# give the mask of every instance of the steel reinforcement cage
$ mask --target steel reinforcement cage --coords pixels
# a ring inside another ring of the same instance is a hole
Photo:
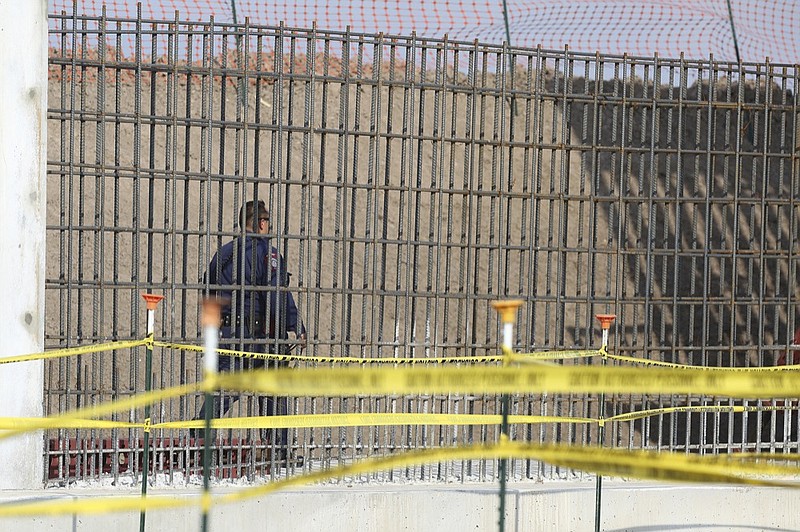
[[[51,16],[48,122],[46,344],[50,349],[145,336],[144,291],[166,295],[156,314],[157,339],[199,343],[198,302],[208,288],[203,275],[217,247],[242,233],[235,216],[243,202],[256,198],[268,203],[272,241],[287,261],[293,294],[309,331],[307,355],[374,357],[463,356],[498,353],[499,323],[488,302],[505,297],[524,298],[514,331],[517,351],[599,347],[598,312],[618,314],[611,335],[611,351],[656,360],[706,366],[771,366],[791,351],[795,327],[799,180],[796,66],[585,54],[436,39],[195,21],[95,18],[64,14]],[[609,427],[600,443],[596,426],[565,423],[512,426],[511,439],[706,453],[761,450],[796,452],[799,445],[796,410],[735,413],[703,412],[665,414]],[[285,470],[260,464],[272,438],[258,430],[219,431],[212,471],[219,477],[283,475],[411,449],[497,441],[498,426],[428,426],[292,429],[291,444],[306,460]],[[144,347],[48,361],[45,365],[45,408],[47,415],[144,391]],[[46,431],[46,483],[131,475],[141,467],[142,430],[61,430]],[[351,396],[291,399],[289,413],[496,413],[498,397],[479,395],[363,396],[354,389]],[[698,392],[693,395],[614,395],[530,394],[513,396],[511,413],[597,417],[662,406],[733,404]],[[185,429],[153,433],[155,471],[174,483],[197,472],[197,443]],[[443,463],[365,475],[363,480],[494,480],[493,460]],[[198,381],[203,363],[195,353],[158,347],[154,352],[153,387]],[[154,405],[153,421],[191,420],[199,409],[200,395]],[[514,459],[509,468],[513,479],[561,478],[579,473]],[[254,398],[244,393],[229,415],[253,415]],[[114,416],[114,420],[142,421],[140,410]],[[597,364],[590,359],[557,363]]]

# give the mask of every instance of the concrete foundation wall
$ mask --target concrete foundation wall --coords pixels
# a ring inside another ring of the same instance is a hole
[[[417,531],[458,532],[472,530],[497,530],[497,487],[485,485],[458,485],[366,486],[342,485],[289,490],[239,503],[215,506],[211,514],[209,531],[237,530],[350,532],[355,531]],[[800,530],[800,515],[793,509],[798,493],[789,489],[685,485],[605,481],[602,496],[602,530],[608,532],[705,531],[783,531]],[[590,481],[537,484],[511,484],[507,500],[506,531],[594,531],[595,483]],[[139,529],[139,512],[89,516],[46,516],[34,518],[0,518],[0,530],[55,530],[89,532]],[[179,532],[200,530],[200,514],[196,506],[172,510],[152,510],[147,513],[146,530]],[[35,492],[0,491],[0,502],[69,498],[89,499],[101,496],[135,496],[139,491],[113,488],[108,490],[50,490]],[[149,488],[150,496],[172,495],[178,497],[195,497],[199,491]],[[239,488],[215,488],[214,494],[229,493]]]
[[[46,153],[47,69],[47,0],[0,0],[0,273],[0,289],[5,297],[0,309],[0,340],[2,344],[1,358],[39,352],[44,348]],[[0,388],[0,417],[42,417],[43,365],[42,360],[4,366]],[[0,443],[0,489],[33,488],[41,484],[44,441],[41,432],[31,432]]]

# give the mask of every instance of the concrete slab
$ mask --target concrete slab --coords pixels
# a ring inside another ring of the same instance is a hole
[[[424,531],[451,532],[497,530],[498,512],[497,486],[482,484],[460,484],[368,485],[341,484],[292,489],[240,502],[215,506],[210,514],[209,531],[248,530],[285,532]],[[606,480],[603,485],[601,508],[602,530],[607,532],[706,531],[723,532],[800,531],[800,515],[793,510],[797,493],[789,489],[643,483]],[[581,532],[594,530],[595,486],[593,481],[552,481],[540,484],[514,483],[509,485],[506,509],[506,532],[522,532],[536,530]],[[110,514],[0,518],[0,530],[38,531],[113,532],[117,530],[139,530],[139,512],[120,512]],[[49,499],[76,498],[86,500],[102,497],[137,496],[137,488],[51,489],[39,491],[0,491],[0,503]],[[200,512],[197,506],[148,511],[146,521],[148,531],[192,532],[200,529]],[[197,497],[199,488],[154,488],[147,490],[150,496]],[[242,487],[214,487],[214,494],[231,493]]]

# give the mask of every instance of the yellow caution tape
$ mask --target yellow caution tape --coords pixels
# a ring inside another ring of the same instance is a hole
[[[547,360],[558,360],[580,358],[587,358],[601,355],[605,352],[601,350],[564,350],[560,351],[549,351],[522,353],[511,353],[510,358],[516,362],[523,362]]]
[[[135,510],[140,511],[194,506],[198,504],[199,498],[195,497],[149,497],[137,496],[135,497],[95,497],[83,499],[60,499],[52,501],[42,501],[38,498],[33,502],[8,503],[0,505],[0,517],[24,516],[65,515],[79,513],[86,515],[98,515]]]
[[[716,456],[704,456],[648,451],[555,445],[538,445],[505,441],[497,444],[412,451],[392,456],[369,459],[323,471],[299,475],[261,486],[255,486],[232,493],[210,498],[206,493],[191,497],[162,496],[138,497],[104,497],[81,500],[63,500],[28,502],[0,505],[0,517],[77,514],[90,515],[127,511],[151,510],[189,506],[208,507],[219,504],[227,504],[270,493],[292,486],[426,463],[461,460],[496,459],[504,458],[538,460],[561,466],[603,475],[650,480],[800,488],[800,484],[783,480],[773,480],[750,477],[754,475],[797,475],[800,471],[799,466],[777,465],[776,455],[765,454],[759,459],[764,463]]]
[[[697,412],[698,413],[736,413],[766,411],[791,410],[797,410],[797,407],[772,406],[762,405],[763,406],[726,405],[688,405],[686,406],[670,407],[658,408],[620,414],[601,420],[601,423],[629,421],[665,414],[686,412],[687,413]]]
[[[517,367],[450,367],[424,368],[408,367],[386,368],[315,368],[258,370],[244,373],[222,374],[218,376],[220,388],[248,390],[291,396],[337,396],[357,394],[368,395],[431,393],[571,393],[695,394],[744,398],[778,398],[795,396],[800,390],[800,372],[744,372],[727,369],[711,372],[700,369],[541,365],[525,365]]]
[[[371,357],[321,356],[290,354],[280,354],[242,351],[227,349],[218,349],[218,354],[253,359],[326,363],[386,364],[411,364],[469,363],[502,362],[504,359],[503,355],[472,356],[431,357]],[[511,357],[514,361],[551,360],[590,357],[602,354],[602,350],[566,350],[562,351],[549,351],[522,353],[514,353]],[[152,343],[156,347],[196,352],[204,352],[204,347],[194,345],[156,341]]]
[[[341,413],[337,414],[308,414],[273,416],[256,416],[215,419],[211,421],[212,428],[219,429],[350,427],[363,426],[420,425],[492,425],[501,424],[502,416],[495,414],[478,415],[474,414],[397,413]],[[724,405],[690,405],[684,406],[659,408],[625,413],[601,419],[580,417],[525,415],[508,415],[509,424],[541,424],[545,423],[604,424],[615,422],[625,422],[657,415],[682,412],[735,413],[764,411],[797,410],[799,407]],[[176,421],[153,423],[146,420],[142,423],[98,420],[81,418],[62,418],[0,418],[0,430],[33,430],[54,428],[69,429],[105,429],[118,428],[125,429],[140,428],[146,431],[200,428],[204,427],[204,420]],[[58,419],[58,427],[53,425]]]
[[[126,411],[162,400],[199,391],[212,391],[218,388],[292,396],[336,396],[357,394],[372,395],[407,393],[553,393],[635,393],[692,394],[702,391],[706,395],[752,398],[788,397],[800,390],[800,372],[748,372],[726,371],[708,372],[701,369],[649,368],[526,365],[517,367],[368,368],[320,368],[261,370],[212,376],[202,382],[155,391],[31,422],[17,421],[15,427],[0,434],[1,439],[29,430],[60,428],[81,418],[95,418],[118,411]],[[625,413],[615,420],[637,419],[640,413]],[[689,411],[695,407],[672,407],[677,411]],[[786,407],[762,407],[761,409],[782,410]]]
[[[164,399],[183,396],[201,389],[204,383],[193,383],[160,390],[146,392],[126,398],[67,412],[61,415],[38,419],[34,418],[29,424],[19,418],[18,425],[14,428],[0,433],[0,440],[5,439],[32,430],[61,428],[61,424],[84,418],[95,418],[116,412],[125,411],[151,404]],[[136,426],[144,426],[140,424]]]
[[[403,357],[399,358],[385,357],[367,358],[339,356],[319,356],[288,354],[280,354],[242,351],[227,349],[218,349],[218,354],[222,355],[253,359],[285,361],[294,361],[324,363],[390,364],[429,364],[433,363],[484,362],[499,362],[503,360],[503,355],[479,356],[464,356],[417,358]],[[163,348],[197,352],[204,352],[204,347],[193,345],[155,341],[154,346]]]
[[[242,417],[213,419],[210,426],[215,429],[284,428],[307,428],[412,425],[496,425],[502,422],[501,415],[385,413],[344,413],[342,414],[326,414]],[[58,429],[110,429],[114,428],[127,429],[141,428],[147,431],[178,429],[204,428],[204,420],[176,421],[157,423],[138,423],[74,418],[60,419]],[[582,424],[597,423],[597,419],[573,417],[523,415],[509,415],[508,423],[516,424],[569,423]],[[0,418],[0,430],[34,430],[55,428],[53,424],[53,418]]]
[[[728,371],[751,372],[798,370],[800,369],[800,365],[786,365],[753,367],[733,367],[703,366],[673,363],[627,356],[605,353],[605,357],[609,359],[641,365],[681,369],[695,369],[707,371]]]
[[[653,366],[678,369],[698,369],[706,371],[736,371],[751,372],[799,370],[800,364],[758,367],[723,368],[712,366],[700,366],[672,363],[613,354],[602,349],[596,350],[571,350],[512,353],[506,358],[502,355],[433,357],[378,357],[372,358],[332,356],[318,356],[253,352],[227,349],[218,349],[218,354],[253,359],[284,361],[297,361],[313,363],[397,364],[405,364],[478,363],[501,362],[508,360],[515,362],[531,362],[595,357],[599,355],[612,360],[647,366]],[[158,341],[154,341],[152,336],[137,340],[120,341],[47,351],[46,352],[0,358],[0,365],[20,362],[58,358],[146,346],[197,352],[203,352],[205,347],[194,345]]]
[[[800,456],[796,453],[777,454],[769,453],[743,452],[731,452],[733,453],[715,455],[719,460],[736,461],[776,462],[795,463],[800,463]]]
[[[336,427],[377,426],[407,425],[499,425],[503,419],[500,415],[446,414],[382,413],[354,413],[350,414],[322,414],[275,416],[260,416],[218,419],[212,420],[212,427],[222,429],[271,428],[313,428]],[[594,423],[598,421],[590,418],[525,415],[508,415],[508,422],[512,424],[571,423],[582,424]],[[192,421],[167,422],[150,425],[152,429],[202,428],[204,422],[200,420]]]
[[[0,358],[0,364],[5,364],[37,360],[51,359],[93,353],[132,348],[149,344],[151,340],[148,338],[128,341],[121,341],[105,343],[69,348],[47,351],[45,352]]]
[[[778,467],[768,463],[762,464],[719,460],[716,456],[709,457],[679,453],[664,453],[590,447],[572,447],[565,453],[556,446],[547,446],[546,450],[539,454],[539,458],[549,463],[610,476],[667,481],[692,482],[711,482],[768,486],[780,486],[800,488],[800,483],[749,478],[743,475],[796,475],[800,470],[795,466]]]
[[[287,360],[290,355],[286,355],[272,354],[224,349],[218,348],[217,350],[218,354],[233,356],[239,356],[244,358],[265,359],[272,359],[274,356],[276,360]],[[163,348],[203,353],[205,351],[205,347],[201,346],[186,344],[175,343],[159,341],[154,341],[154,347],[159,347]]]
[[[336,414],[307,414],[272,416],[259,416],[213,419],[211,423],[214,429],[285,428],[313,428],[404,425],[493,425],[501,423],[502,417],[496,414],[378,413],[340,413]],[[657,415],[682,412],[723,413],[734,413],[766,411],[798,410],[798,406],[787,407],[783,406],[703,405],[682,406],[651,409],[620,414],[603,419],[580,417],[525,415],[508,415],[508,424],[572,423],[579,424],[625,422]],[[166,430],[203,428],[205,420],[175,421],[156,423],[141,423],[74,418],[11,418],[0,418],[0,430],[32,430],[58,428],[62,429],[123,429]],[[58,419],[58,427],[52,425]]]
[[[603,475],[651,480],[712,483],[800,488],[799,483],[748,478],[742,475],[769,474],[783,475],[795,474],[800,470],[796,467],[778,467],[767,464],[752,464],[720,461],[715,457],[707,461],[705,456],[688,455],[681,453],[661,453],[650,451],[633,451],[622,449],[601,449],[594,447],[575,447],[559,445],[546,445],[526,444],[507,441],[492,445],[410,451],[400,455],[366,460],[325,471],[315,472],[284,479],[262,486],[258,486],[218,497],[216,501],[220,503],[235,502],[281,490],[293,486],[322,481],[338,477],[351,476],[433,462],[464,460],[511,458],[540,460],[553,464]]]
[[[407,364],[411,365],[449,363],[483,363],[508,361],[521,363],[582,358],[601,356],[613,360],[641,365],[680,369],[698,369],[708,371],[733,371],[752,372],[798,370],[800,365],[790,365],[755,367],[740,367],[728,368],[712,366],[700,366],[665,362],[613,354],[603,349],[587,350],[564,350],[518,353],[510,353],[507,358],[502,355],[434,357],[377,357],[315,356],[307,355],[266,353],[223,349],[217,349],[220,355],[254,359],[284,361],[296,361],[312,363],[373,364]],[[163,348],[197,352],[203,352],[204,347],[195,345],[154,341],[153,346]]]
[[[37,428],[58,428],[61,420],[75,418],[93,418],[118,411],[122,411],[200,390],[210,391],[218,387],[243,391],[249,390],[272,394],[292,396],[336,396],[357,394],[374,395],[405,393],[603,393],[635,393],[692,394],[702,391],[706,395],[752,398],[788,397],[800,390],[800,372],[742,372],[721,370],[712,372],[696,369],[525,365],[518,367],[373,368],[369,367],[284,369],[263,370],[217,375],[202,382],[149,392],[128,398],[71,412],[44,420]],[[19,431],[10,431],[0,435],[3,439]]]
[[[214,503],[212,495],[209,491],[205,491],[201,493],[200,500],[200,505],[201,511],[205,514],[209,513]]]
[[[44,418],[18,418],[8,417],[0,418],[0,430],[12,430],[27,431],[47,429],[109,429],[113,428],[128,429],[144,428],[144,423],[99,420],[75,417],[66,418],[61,416],[56,417]],[[54,425],[55,420],[58,420],[58,426]],[[0,435],[0,440],[3,436],[4,435]]]

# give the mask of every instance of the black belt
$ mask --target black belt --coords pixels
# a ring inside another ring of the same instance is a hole
[[[252,331],[259,331],[262,327],[264,323],[262,317],[257,316],[252,319],[247,316],[238,316],[234,319],[229,315],[222,315],[222,327],[238,327],[242,325],[246,328]]]

